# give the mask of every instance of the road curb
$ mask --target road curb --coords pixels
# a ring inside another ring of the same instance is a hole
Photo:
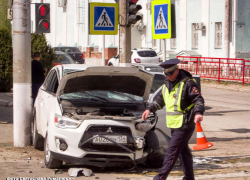
[[[13,105],[13,103],[8,101],[2,100],[0,100],[0,106],[8,107],[12,107]]]

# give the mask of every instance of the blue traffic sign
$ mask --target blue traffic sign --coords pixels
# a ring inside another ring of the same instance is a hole
[[[94,6],[94,30],[99,30],[104,31],[108,30],[113,31],[115,30],[115,25],[114,27],[115,21],[115,7],[100,7],[96,6],[95,8]]]
[[[118,4],[114,3],[90,3],[90,34],[104,34],[113,35],[117,34],[118,30]]]
[[[152,1],[151,5],[152,11],[152,25],[153,23],[152,29],[153,39],[166,39],[171,38],[172,35],[171,30],[171,0],[158,0],[156,1]]]
[[[168,20],[168,4],[164,4],[160,5],[155,5],[154,8],[154,12],[155,12],[154,16],[154,20],[155,34],[167,34],[169,32],[168,23],[169,25]]]

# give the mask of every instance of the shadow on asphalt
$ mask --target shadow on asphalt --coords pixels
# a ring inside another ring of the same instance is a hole
[[[209,106],[205,106],[205,110],[209,110],[213,108]]]
[[[205,111],[204,116],[224,116],[225,114],[239,112],[250,112],[250,110],[231,110],[229,111],[220,111],[210,112],[206,112]]]
[[[232,132],[239,133],[249,133],[250,131],[250,129],[242,128],[238,128],[240,129],[224,129],[222,130]]]
[[[65,173],[67,173],[70,168],[87,168],[92,170],[93,171],[93,175],[91,176],[95,176],[95,173],[100,173],[115,174],[119,175],[126,174],[134,174],[143,175],[141,174],[153,176],[157,175],[160,170],[159,168],[148,168],[142,165],[138,165],[135,169],[131,170],[121,167],[112,167],[100,168],[92,166],[71,165],[65,165],[60,169]],[[221,169],[220,163],[223,163],[223,161],[219,162],[215,162],[198,164],[194,164],[194,170],[203,169]],[[180,172],[180,176],[183,176],[182,166],[175,166],[173,169],[173,171],[177,172],[179,171]],[[80,177],[84,175],[81,175],[77,177]],[[55,174],[57,170],[55,170]]]
[[[207,138],[207,140],[212,142],[217,141],[226,141],[241,140],[246,140],[250,139],[250,137],[242,137],[228,138],[220,138],[214,137],[211,137]]]

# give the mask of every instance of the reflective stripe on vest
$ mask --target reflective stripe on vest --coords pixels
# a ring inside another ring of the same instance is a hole
[[[183,122],[183,114],[187,111],[191,109],[194,105],[195,104],[192,104],[186,108],[183,112],[181,109],[181,105],[182,93],[185,82],[186,81],[182,81],[182,82],[177,83],[173,89],[172,88],[170,94],[164,83],[162,90],[162,93],[166,108],[166,121],[167,127],[172,128],[179,128],[182,126]]]

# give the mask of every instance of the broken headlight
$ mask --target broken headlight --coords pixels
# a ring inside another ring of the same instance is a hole
[[[80,121],[73,120],[69,118],[55,114],[55,118],[54,122],[56,127],[61,128],[78,128],[82,122]]]
[[[137,130],[144,132],[146,132],[150,130],[155,126],[157,121],[157,117],[154,113],[150,113],[146,121],[145,121],[142,119],[136,120],[135,126]]]
[[[142,137],[138,136],[134,136],[134,140],[136,144],[136,148],[139,150],[144,148],[145,144],[145,139]]]

